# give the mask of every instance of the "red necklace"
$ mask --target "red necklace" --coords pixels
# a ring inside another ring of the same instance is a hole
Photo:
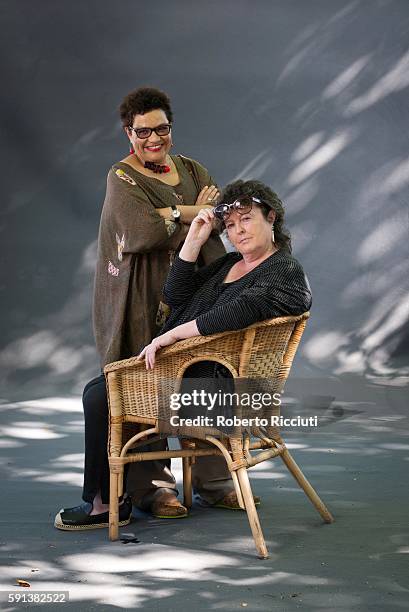
[[[170,166],[166,165],[157,164],[157,163],[149,161],[144,162],[144,167],[154,172],[155,173],[159,173],[159,174],[163,173],[167,173],[171,170]]]
[[[171,169],[169,165],[164,165],[158,164],[154,162],[148,161],[144,162],[144,167],[154,172],[155,173],[166,173],[170,172]],[[138,156],[136,154],[134,149],[132,145],[130,147],[130,153],[135,155],[140,163],[142,163]]]

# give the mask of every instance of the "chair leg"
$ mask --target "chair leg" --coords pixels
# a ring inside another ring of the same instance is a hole
[[[123,484],[124,474],[122,473],[118,475],[118,498],[120,498],[123,494]]]
[[[190,457],[182,457],[183,473],[183,482],[184,500],[183,502],[185,507],[189,509],[192,507],[192,462]]]
[[[287,449],[285,449],[281,455],[280,453],[281,458],[296,481],[303,490],[325,522],[330,523],[334,522],[334,518],[309,482],[306,478],[297,464]]]
[[[231,474],[234,487],[237,497],[238,502],[241,509],[245,510],[245,506],[242,493],[236,471],[232,471]]]
[[[206,440],[216,446],[220,450],[226,461],[228,468],[230,468],[232,464],[232,460],[228,451],[225,445],[220,442],[219,440],[210,435],[206,436]],[[244,503],[241,490],[236,471],[234,470],[230,470],[233,483],[234,487],[237,497],[240,508],[245,509]],[[240,459],[241,457],[241,447],[239,442],[238,448],[234,441],[230,440],[230,444],[234,444],[233,445],[237,454],[236,457]]]
[[[242,467],[237,470],[237,475],[244,501],[245,507],[256,547],[259,557],[263,559],[268,558],[268,551],[265,542],[260,523],[255,505],[246,467]]]
[[[118,490],[119,479],[120,473],[114,472],[111,468],[110,475],[110,492],[109,515],[109,539],[112,541],[117,540],[119,536],[119,513]]]

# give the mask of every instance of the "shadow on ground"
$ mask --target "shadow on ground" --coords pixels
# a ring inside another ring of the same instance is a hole
[[[318,414],[319,427],[314,429],[288,431],[285,437],[295,458],[336,517],[334,525],[325,525],[279,460],[261,464],[251,471],[253,491],[263,497],[259,512],[271,558],[263,561],[257,559],[245,513],[203,508],[197,502],[187,520],[163,521],[137,511],[134,521],[120,532],[122,536],[139,541],[109,543],[106,530],[72,533],[59,532],[53,528],[53,517],[61,506],[75,505],[81,496],[83,429],[80,397],[69,397],[0,404],[3,489],[1,532],[1,590],[31,591],[16,586],[16,578],[29,581],[33,590],[69,591],[70,599],[63,609],[87,610],[120,608],[150,610],[232,610],[244,608],[251,610],[333,610],[338,612],[407,609],[408,591],[406,564],[409,545],[406,510],[408,495],[402,474],[406,474],[409,458],[408,430],[404,388],[369,385],[355,379],[322,381],[290,380],[282,413]],[[174,473],[180,478],[180,464],[174,461]],[[22,606],[5,605],[5,610],[16,610]]]

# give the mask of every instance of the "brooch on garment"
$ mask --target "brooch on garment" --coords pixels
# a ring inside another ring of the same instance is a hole
[[[115,173],[120,179],[125,181],[132,185],[136,185],[136,183],[134,179],[132,178],[121,169],[120,170],[119,168],[115,170]]]

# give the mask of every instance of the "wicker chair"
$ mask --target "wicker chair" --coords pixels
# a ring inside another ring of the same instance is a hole
[[[131,462],[181,457],[183,465],[184,503],[189,508],[192,503],[192,489],[191,466],[196,456],[223,455],[230,470],[240,506],[246,510],[258,554],[262,558],[268,558],[268,553],[255,506],[247,472],[248,468],[279,455],[287,467],[326,523],[333,522],[333,517],[303,474],[288,451],[280,435],[278,427],[251,428],[252,442],[248,433],[236,428],[228,434],[219,435],[214,428],[201,428],[200,439],[207,441],[198,448],[193,430],[191,439],[182,440],[182,449],[173,451],[135,452],[135,446],[156,441],[160,432],[160,415],[164,396],[169,400],[169,395],[177,390],[186,369],[193,363],[212,360],[219,362],[229,369],[234,378],[240,377],[270,379],[275,391],[281,393],[288,375],[309,314],[304,315],[281,317],[262,322],[236,332],[227,332],[184,340],[165,348],[158,354],[154,370],[146,371],[145,364],[135,357],[109,364],[105,368],[109,402],[109,429],[108,450],[110,469],[110,503],[109,536],[112,541],[118,539],[118,498],[123,488],[123,473],[125,464]],[[124,443],[124,431],[131,424],[139,424],[143,430],[134,435]],[[168,386],[165,394],[163,388],[164,380]],[[251,454],[255,449],[260,452]]]

